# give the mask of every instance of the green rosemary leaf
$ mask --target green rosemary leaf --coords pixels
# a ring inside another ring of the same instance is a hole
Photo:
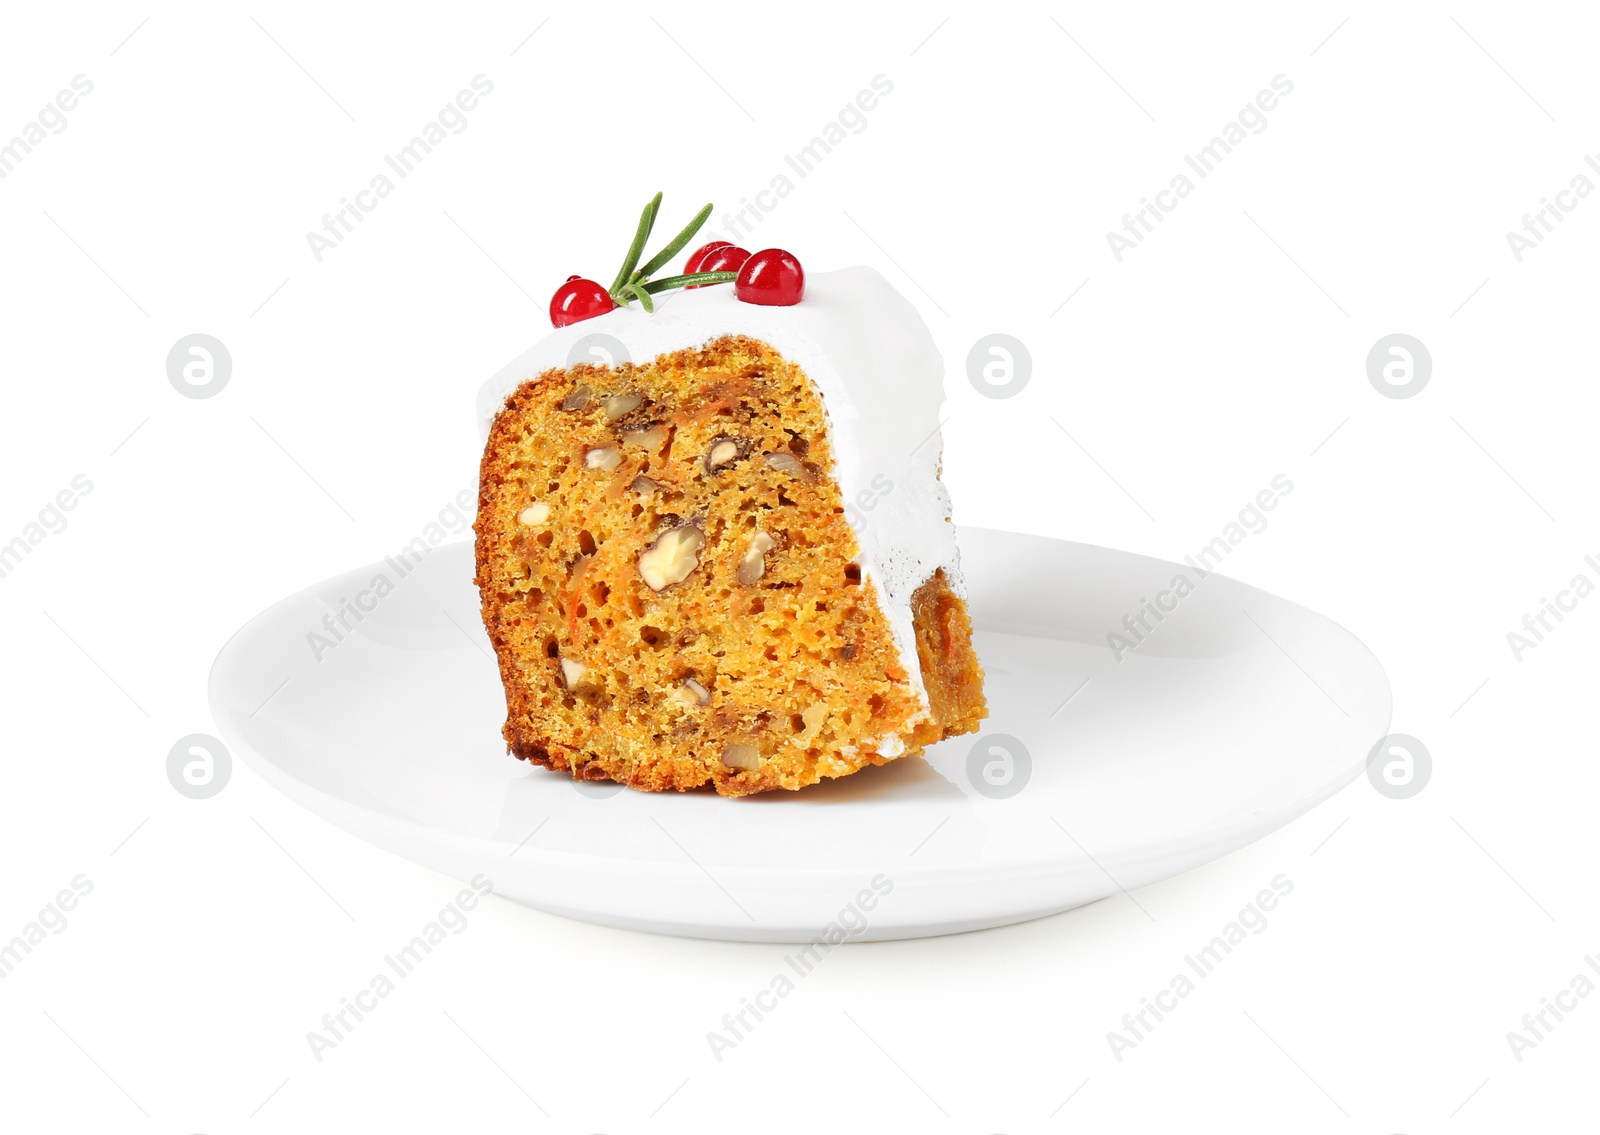
[[[624,262],[610,290],[613,297],[618,297],[632,275],[652,230],[662,199],[662,193],[658,192],[642,211],[637,230]]]
[[[666,246],[640,269],[640,276],[646,278],[670,261],[694,236],[709,217],[714,207],[709,202],[682,231]]]
[[[639,300],[641,305],[646,312],[654,313],[654,306],[651,294],[640,283],[630,283],[627,290]]]
[[[654,293],[689,285],[704,285],[731,282],[736,279],[737,273],[729,271],[718,271],[716,272],[705,272],[666,277],[643,284],[644,288],[647,292]]]

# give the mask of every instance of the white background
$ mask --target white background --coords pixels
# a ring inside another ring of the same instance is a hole
[[[501,6],[401,17],[391,7],[29,6],[5,17],[0,140],[19,130],[80,73],[94,89],[0,184],[4,351],[0,543],[17,535],[79,473],[94,489],[0,586],[7,779],[0,801],[0,939],[15,934],[80,873],[95,889],[0,986],[0,1103],[10,1128],[185,1132],[410,1129],[605,1131],[892,1129],[974,1132],[1123,1128],[1405,1132],[1553,1129],[1592,1111],[1600,997],[1589,998],[1519,1063],[1505,1037],[1598,953],[1593,700],[1600,599],[1585,603],[1519,663],[1505,637],[1600,552],[1594,509],[1594,270],[1600,199],[1585,199],[1519,264],[1504,238],[1600,152],[1594,15],[1582,6],[1290,5],[872,9],[864,5],[608,5]],[[671,939],[589,927],[493,900],[439,958],[319,1064],[304,1036],[459,889],[305,814],[240,765],[219,796],[193,802],[168,786],[165,754],[181,735],[211,731],[204,684],[215,651],[242,622],[283,595],[401,547],[475,475],[474,389],[546,330],[546,297],[571,272],[609,279],[643,201],[665,189],[664,226],[714,199],[715,228],[880,73],[894,91],[743,243],[793,249],[811,269],[874,264],[919,306],[948,360],[946,471],[960,522],[1029,530],[1179,559],[1205,543],[1279,472],[1297,487],[1226,570],[1344,623],[1383,659],[1396,688],[1395,726],[1432,750],[1433,780],[1411,800],[1385,800],[1363,780],[1258,845],[1137,895],[1024,925],[967,936],[847,948],[720,1065],[704,1033],[775,970],[784,948]],[[1296,882],[1268,929],[1119,1063],[1105,1035],[1278,873]],[[304,238],[479,73],[495,88],[427,161],[319,264]],[[1280,73],[1295,89],[1142,245],[1117,263],[1105,237]],[[1034,375],[1016,398],[982,398],[963,373],[973,340],[1001,330],[1028,344]],[[1434,375],[1416,398],[1383,398],[1364,373],[1371,344],[1399,330],[1428,344]],[[193,331],[227,343],[234,373],[220,396],[188,400],[167,383],[167,350]]]

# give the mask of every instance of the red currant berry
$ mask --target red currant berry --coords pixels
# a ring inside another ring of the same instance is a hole
[[[751,255],[747,250],[731,244],[725,244],[720,247],[709,249],[697,270],[701,272],[737,272]],[[689,289],[708,285],[687,285]]]
[[[691,254],[685,263],[684,274],[692,274],[703,270],[701,265],[711,252],[719,248],[732,247],[731,242],[725,241],[713,241],[702,246]]]
[[[790,306],[800,302],[804,294],[805,276],[801,263],[790,253],[780,249],[764,249],[748,257],[739,269],[735,284],[736,295],[739,300],[752,304],[772,306]]]
[[[605,314],[614,308],[614,302],[603,286],[593,281],[574,275],[556,291],[550,303],[549,314],[553,326],[559,328],[584,320]]]

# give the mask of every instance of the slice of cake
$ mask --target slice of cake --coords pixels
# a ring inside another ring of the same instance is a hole
[[[975,731],[986,710],[940,470],[941,359],[916,311],[874,270],[857,268],[807,278],[801,301],[772,307],[742,300],[735,286],[705,286],[655,299],[653,312],[632,304],[558,330],[489,381],[479,400],[489,434],[482,461],[476,552],[484,622],[498,658],[509,709],[503,735],[515,756],[589,780],[609,779],[646,791],[710,786],[728,796],[806,785],[916,753],[945,737]],[[621,358],[612,365],[577,361],[596,337]]]

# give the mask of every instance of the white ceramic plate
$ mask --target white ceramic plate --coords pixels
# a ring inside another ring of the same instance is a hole
[[[487,874],[498,893],[550,912],[620,927],[713,938],[778,942],[915,937],[991,927],[1051,914],[1184,872],[1247,844],[1305,812],[1355,778],[1390,723],[1391,693],[1381,665],[1350,633],[1315,613],[1213,573],[1188,596],[1119,661],[1106,638],[1189,568],[1112,550],[1024,535],[968,528],[959,534],[991,712],[981,736],[954,739],[912,758],[796,792],[726,800],[711,793],[651,794],[573,780],[510,758],[499,735],[505,701],[479,616],[470,544],[443,545],[403,577],[391,562],[362,568],[279,602],[246,625],[222,650],[209,681],[212,713],[232,749],[283,792],[333,823],[395,853],[460,879]]]

